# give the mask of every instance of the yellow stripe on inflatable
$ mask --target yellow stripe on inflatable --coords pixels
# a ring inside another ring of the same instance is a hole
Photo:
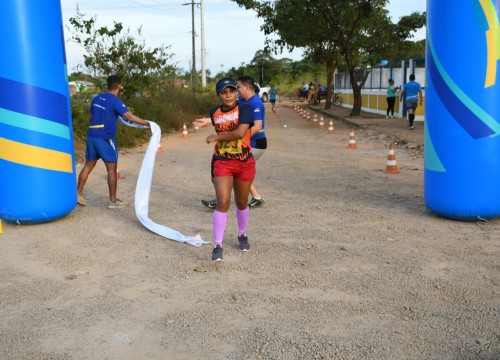
[[[46,149],[9,140],[0,137],[0,158],[11,162],[18,163],[23,165],[51,170],[71,173],[73,172],[72,159],[72,155],[58,151]]]
[[[500,26],[498,16],[493,4],[485,0],[480,0],[480,3],[488,23],[489,30],[486,31],[487,51],[487,64],[485,84],[485,88],[495,85],[497,66],[497,62],[500,57]]]

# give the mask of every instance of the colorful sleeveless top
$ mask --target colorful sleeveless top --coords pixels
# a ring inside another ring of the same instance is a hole
[[[252,108],[247,104],[238,104],[233,108],[228,110],[224,110],[221,104],[211,110],[210,115],[213,124],[218,135],[219,134],[224,134],[232,131],[237,128],[239,124],[250,124],[250,127],[253,126],[253,119]],[[225,140],[217,142],[214,147],[213,158],[215,159],[228,160],[237,159],[245,162],[251,155],[251,144],[250,146],[251,129],[249,128],[242,139],[227,141]]]

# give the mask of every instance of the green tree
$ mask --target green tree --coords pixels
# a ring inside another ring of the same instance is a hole
[[[325,109],[331,109],[331,101],[333,93],[332,87],[334,74],[338,66],[341,56],[338,48],[336,48],[335,44],[329,41],[324,42],[307,48],[306,55],[316,62],[323,62],[326,67],[327,79],[327,95],[325,103]]]
[[[276,51],[281,51],[285,47],[290,50],[294,48],[299,47],[304,49],[305,57],[309,59],[314,63],[325,65],[327,77],[327,98],[325,108],[327,109],[331,108],[332,86],[334,73],[338,65],[341,55],[340,50],[337,45],[334,38],[325,30],[328,26],[325,22],[325,18],[317,14],[319,10],[317,2],[307,1],[304,2],[292,0],[279,0],[271,2],[264,2],[260,8],[260,14],[266,19],[272,18],[272,21],[265,21],[263,29],[266,34],[278,34],[278,39],[266,41],[267,45]]]
[[[265,50],[260,50],[256,52],[253,59],[251,60],[250,65],[255,68],[257,76],[257,81],[258,79],[259,84],[263,85],[270,81],[270,76],[267,76],[267,71],[264,70],[270,69],[271,65],[275,60],[269,51],[264,49]]]
[[[415,12],[409,15],[401,17],[397,23],[391,23],[387,17],[380,18],[372,28],[370,35],[377,38],[377,42],[371,44],[367,44],[365,52],[366,56],[364,61],[366,65],[376,65],[383,59],[389,60],[389,62],[395,62],[404,59],[421,58],[425,58],[425,39],[417,42],[410,40],[414,36],[415,30],[423,27],[426,23],[426,13],[421,13]]]
[[[399,27],[391,27],[387,12],[384,8],[389,0],[246,0],[231,0],[248,9],[254,9],[259,17],[265,19],[262,29],[267,36],[274,36],[266,43],[276,49],[302,47],[307,48],[314,58],[323,58],[328,69],[337,66],[341,56],[350,75],[354,99],[351,116],[359,116],[361,112],[361,90],[369,73],[369,69],[359,76],[356,71],[372,52],[398,45],[402,37],[408,36],[412,28],[419,26],[418,21],[414,23],[413,19],[408,19]],[[390,38],[387,34],[389,28],[397,31],[398,36]]]
[[[77,6],[77,15],[69,20],[72,27],[67,27],[71,34],[70,40],[82,46],[86,53],[83,56],[85,66],[93,78],[102,80],[111,74],[117,74],[123,78],[125,86],[124,95],[129,96],[137,91],[150,93],[159,92],[167,80],[175,75],[175,67],[167,62],[172,58],[173,54],[168,52],[170,48],[164,45],[151,49],[146,47],[144,40],[138,40],[132,36],[129,29],[125,30],[122,24],[115,22],[112,28],[102,27],[97,27],[96,16],[86,19]],[[139,38],[141,34],[140,27],[137,31]]]

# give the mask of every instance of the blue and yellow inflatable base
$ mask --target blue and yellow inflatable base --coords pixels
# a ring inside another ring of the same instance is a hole
[[[66,65],[61,7],[60,0],[18,0],[0,2],[0,11],[2,18],[0,25],[0,32],[3,36],[0,60],[0,218],[16,223],[39,223],[55,220],[68,214],[76,205],[76,181],[73,136]]]

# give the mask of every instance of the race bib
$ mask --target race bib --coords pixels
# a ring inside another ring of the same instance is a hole
[[[221,154],[230,154],[234,155],[243,153],[242,152],[242,141],[240,138],[239,140],[223,141],[219,141],[218,144],[218,152]]]

